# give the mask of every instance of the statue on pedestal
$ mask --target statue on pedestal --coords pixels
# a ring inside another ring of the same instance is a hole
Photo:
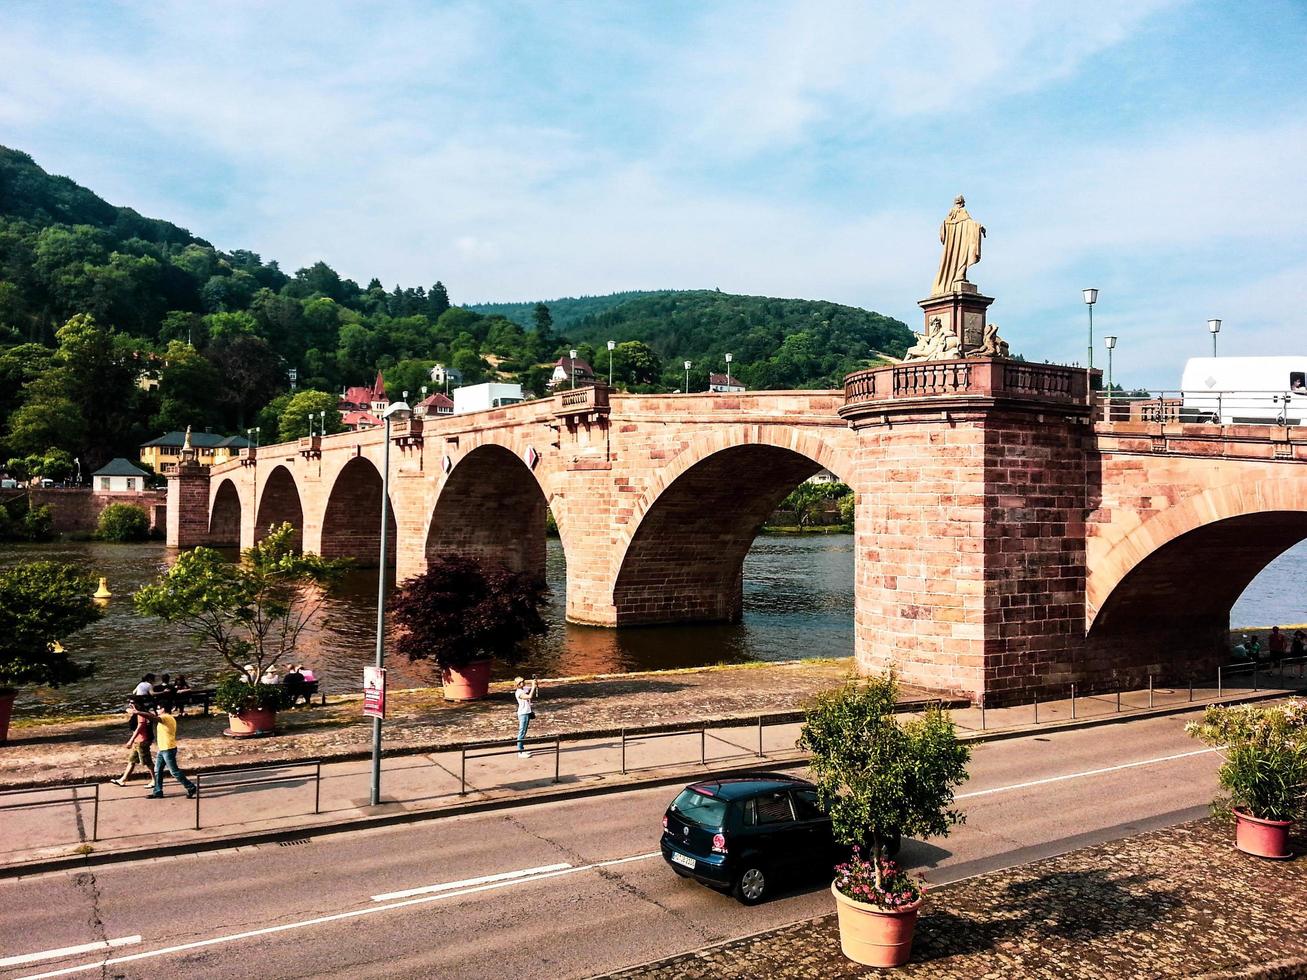
[[[929,295],[933,297],[955,291],[955,283],[966,282],[967,269],[981,260],[981,242],[986,233],[985,228],[972,218],[966,210],[964,197],[959,195],[941,226],[940,235],[943,251],[938,272]]]

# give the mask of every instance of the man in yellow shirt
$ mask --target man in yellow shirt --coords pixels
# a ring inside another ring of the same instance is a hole
[[[176,760],[177,748],[177,719],[172,715],[173,706],[169,700],[165,700],[160,704],[158,714],[144,713],[156,722],[156,752],[153,789],[147,798],[162,798],[164,794],[162,789],[165,766],[174,778],[186,788],[187,798],[194,798],[197,792],[197,786],[178,768]]]

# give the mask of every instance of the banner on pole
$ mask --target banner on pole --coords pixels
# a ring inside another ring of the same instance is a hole
[[[384,719],[385,715],[386,685],[386,669],[373,666],[364,667],[364,685],[363,716]]]

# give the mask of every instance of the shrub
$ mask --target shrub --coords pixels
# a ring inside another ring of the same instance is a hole
[[[53,515],[48,505],[41,505],[34,508],[29,507],[18,524],[18,534],[22,539],[35,542],[52,540],[55,536],[53,525]]]
[[[104,508],[99,517],[97,525],[98,536],[103,540],[115,542],[145,541],[149,535],[149,517],[144,509],[135,505],[123,503],[113,503]]]
[[[548,590],[544,582],[535,576],[486,565],[472,559],[454,556],[435,561],[425,573],[405,581],[390,604],[399,633],[394,648],[411,660],[432,660],[442,669],[460,669],[475,661],[493,657],[510,664],[519,662],[524,654],[523,643],[528,637],[548,632],[540,612]]]
[[[874,885],[871,896],[840,890],[851,898],[891,908],[902,890],[883,854],[886,843],[898,834],[922,837],[947,836],[950,827],[963,821],[964,815],[952,807],[955,788],[968,778],[969,748],[958,741],[952,720],[938,707],[929,708],[920,719],[901,722],[896,715],[897,683],[892,673],[860,683],[851,682],[840,689],[819,695],[807,709],[798,745],[812,753],[810,767],[821,807],[831,816],[835,837],[845,844],[870,846],[870,868],[837,878],[837,882],[869,877]]]
[[[1214,800],[1213,809],[1220,814],[1233,808],[1243,809],[1256,818],[1271,820],[1299,820],[1307,816],[1307,699],[1300,698],[1267,707],[1248,705],[1208,707],[1201,722],[1192,722],[1185,726],[1188,734],[1216,748],[1224,760],[1218,774],[1220,784],[1228,795]]]
[[[95,587],[95,581],[70,564],[34,560],[0,570],[0,690],[7,690],[19,684],[61,685],[88,675],[92,668],[72,662],[61,645],[68,637],[99,619],[102,613],[90,597]]]
[[[214,703],[220,710],[235,714],[245,709],[278,710],[289,706],[289,693],[287,688],[282,685],[251,683],[241,674],[223,677],[215,688]]]

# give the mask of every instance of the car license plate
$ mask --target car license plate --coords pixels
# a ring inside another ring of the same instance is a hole
[[[695,859],[684,855],[678,852],[673,852],[670,859],[675,863],[694,870],[696,864]]]

